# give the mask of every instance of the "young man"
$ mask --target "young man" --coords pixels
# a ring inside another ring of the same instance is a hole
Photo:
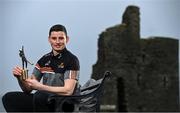
[[[79,76],[79,68],[80,70],[79,62],[78,58],[69,51],[66,49],[66,45],[70,39],[68,38],[66,28],[62,25],[57,24],[51,27],[49,31],[49,35],[48,40],[52,48],[51,52],[43,56],[37,63],[30,78],[27,79],[23,81],[19,78],[22,76],[22,68],[18,66],[16,66],[13,70],[13,75],[16,77],[23,92],[12,92],[6,93],[3,97],[3,104],[7,112],[15,112],[36,111],[43,111],[47,112],[49,111],[53,111],[53,106],[49,105],[47,101],[48,97],[54,94],[63,95],[71,95],[77,92],[78,90],[78,86],[77,84]],[[37,92],[33,94],[30,92],[33,90],[37,90]],[[42,84],[40,81],[42,77],[43,79]]]

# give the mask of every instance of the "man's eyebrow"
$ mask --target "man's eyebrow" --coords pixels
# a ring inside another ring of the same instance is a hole
[[[63,36],[59,36],[58,38],[65,38]]]

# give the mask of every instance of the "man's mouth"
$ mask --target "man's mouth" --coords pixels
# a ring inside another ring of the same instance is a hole
[[[61,47],[61,45],[53,45],[56,47]]]
[[[62,45],[55,45],[56,48],[58,48],[62,47]]]

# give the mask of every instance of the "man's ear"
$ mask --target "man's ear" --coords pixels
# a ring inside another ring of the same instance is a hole
[[[66,43],[70,42],[69,41],[69,36],[67,36],[66,39]]]

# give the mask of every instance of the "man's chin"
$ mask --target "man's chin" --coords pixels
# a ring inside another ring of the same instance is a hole
[[[57,51],[55,52],[60,52],[65,48],[57,48],[53,50]]]

